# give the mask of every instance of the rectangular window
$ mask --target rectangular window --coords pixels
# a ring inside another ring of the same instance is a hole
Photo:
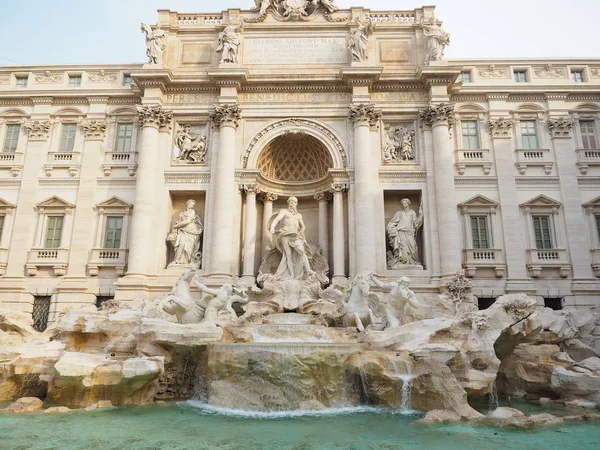
[[[597,235],[600,242],[600,214],[596,214],[595,217],[596,227]],[[1,238],[1,233],[0,236]]]
[[[28,83],[28,77],[24,76],[17,76],[16,79],[16,87],[19,88],[26,88]]]
[[[33,327],[36,331],[41,332],[45,331],[48,325],[49,316],[51,303],[51,296],[34,296],[34,301],[32,313]]]
[[[579,70],[577,71],[571,71],[572,79],[575,82],[584,82],[584,75],[583,71]]]
[[[123,77],[123,86],[128,87],[130,87],[132,83],[133,80],[131,75],[125,74]]]
[[[111,249],[116,249],[120,248],[123,223],[123,217],[108,216],[106,220],[105,239],[104,248]]]
[[[471,226],[471,230],[472,244],[474,249],[486,249],[490,248],[490,242],[488,228],[488,220],[487,216],[483,215],[471,215],[470,218]]]
[[[585,121],[580,121],[580,127],[582,139],[583,147],[586,149],[597,149],[597,141],[595,132],[594,121],[589,120]]]
[[[13,153],[16,152],[20,131],[20,124],[10,124],[6,126],[6,132],[4,141],[3,152]]]
[[[550,249],[554,248],[552,240],[552,235],[550,225],[550,216],[546,215],[539,215],[535,216],[532,216],[533,221],[536,246],[537,249]]]
[[[116,134],[115,151],[120,152],[130,152],[131,150],[132,139],[133,125],[132,123],[118,123],[117,126]]]
[[[463,149],[476,150],[480,148],[479,141],[477,121],[473,120],[461,120],[462,131]]]
[[[525,70],[515,70],[514,73],[514,78],[515,82],[520,83],[527,82],[527,71]]]
[[[562,298],[544,298],[544,306],[548,308],[550,308],[554,310],[561,310],[563,309],[562,302]]]
[[[0,215],[0,243],[1,243],[3,231],[4,226],[5,216],[4,215]]]
[[[72,87],[81,87],[82,77],[81,75],[69,75],[69,86]]]
[[[63,224],[64,216],[48,216],[47,219],[46,235],[45,244],[45,248],[59,248],[61,243],[61,239]]]
[[[521,121],[520,124],[521,128],[522,148],[525,149],[538,149],[539,147],[536,122],[527,120],[528,121]]]
[[[468,71],[464,71],[466,72],[461,72],[458,78],[458,81],[466,84],[467,83],[471,83],[471,73]]]
[[[74,147],[75,137],[77,124],[71,123],[63,124],[62,127],[60,142],[60,152],[68,152],[73,151]]]

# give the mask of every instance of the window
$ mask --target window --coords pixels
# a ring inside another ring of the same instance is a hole
[[[9,124],[6,128],[6,132],[4,141],[3,152],[13,153],[16,152],[20,131],[20,124]]]
[[[28,83],[28,77],[26,76],[17,76],[16,79],[16,87],[19,88],[26,88]]]
[[[36,331],[41,332],[45,331],[48,325],[48,321],[49,317],[51,302],[51,296],[35,296],[34,301],[32,314],[33,322],[33,327]]]
[[[544,306],[548,308],[550,308],[554,310],[562,310],[562,298],[544,298]]]
[[[473,120],[461,120],[462,131],[463,149],[476,150],[480,148],[479,141],[477,121]]]
[[[108,249],[116,249],[120,248],[121,242],[121,238],[123,226],[123,217],[108,216],[106,220],[105,238],[104,247]]]
[[[69,86],[72,87],[79,87],[81,86],[82,76],[80,75],[69,75]]]
[[[465,72],[461,72],[458,77],[458,81],[466,84],[467,83],[471,83],[471,75],[470,71],[463,71]]]
[[[521,129],[522,147],[524,149],[538,149],[539,147],[537,134],[536,121],[526,120],[520,122]]]
[[[48,216],[47,219],[46,233],[45,244],[45,248],[60,248],[64,216]]]
[[[0,243],[2,239],[2,237],[3,232],[5,217],[5,215],[0,215]]]
[[[487,309],[492,306],[495,302],[497,298],[489,298],[481,297],[477,299],[478,301],[478,308],[479,310],[483,310]]]
[[[578,71],[573,71],[571,72],[572,80],[575,82],[584,82],[584,74],[582,70],[576,70]]]
[[[118,123],[117,126],[115,147],[115,151],[120,152],[130,152],[131,150],[132,139],[133,125],[132,123]]]
[[[106,295],[97,295],[96,298],[96,306],[99,310],[102,306],[102,305],[113,300],[114,300],[114,296]]]
[[[488,228],[488,219],[487,215],[470,215],[471,228],[471,232],[473,249],[486,249],[490,248],[490,242]]]
[[[73,151],[74,146],[76,129],[77,125],[74,123],[62,124],[62,129],[60,141],[60,152],[68,152]]]
[[[128,87],[130,87],[132,83],[133,79],[131,75],[125,74],[123,77],[123,86]]]
[[[600,214],[596,214],[595,217],[595,222],[598,239],[600,240]],[[0,238],[1,236],[1,227],[0,229]]]
[[[525,70],[515,70],[514,73],[514,78],[515,82],[520,83],[527,82],[527,71]]]
[[[550,249],[554,248],[552,240],[552,235],[550,225],[550,215],[534,215],[532,217],[533,221],[536,246],[537,249]]]
[[[598,148],[597,145],[597,141],[595,132],[594,121],[590,120],[581,120],[580,123],[580,127],[583,145],[584,149],[594,149]]]

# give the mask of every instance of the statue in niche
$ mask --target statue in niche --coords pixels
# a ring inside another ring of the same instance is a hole
[[[220,63],[238,63],[238,51],[241,40],[241,33],[244,28],[244,21],[242,19],[239,25],[232,24],[228,24],[223,31],[220,32],[217,39],[217,45],[216,52],[222,53]]]
[[[383,143],[382,145],[383,161],[387,163],[394,163],[406,161],[415,161],[415,132],[413,128],[399,126],[395,127],[390,126],[386,126],[383,131]]]
[[[419,302],[415,293],[410,288],[410,279],[407,277],[402,277],[396,282],[392,282],[384,283],[371,274],[371,281],[377,286],[385,290],[390,290],[390,299],[386,306],[387,328],[395,328],[414,321],[412,316],[406,308],[408,306],[416,311],[424,308]]]
[[[362,62],[368,59],[368,39],[373,31],[374,25],[371,17],[369,16],[366,23],[361,23],[359,19],[356,20],[356,29],[350,31],[348,38],[348,47],[350,50],[353,62]]]
[[[194,209],[196,202],[190,199],[186,203],[186,209],[180,213],[177,221],[173,226],[172,232],[168,235],[167,240],[171,242],[174,248],[175,256],[172,264],[180,265],[181,264],[200,264],[201,260],[200,242],[200,238],[203,232],[203,226],[200,218],[197,214]]]
[[[444,31],[436,22],[436,18],[431,17],[428,24],[425,23],[423,18],[421,18],[421,24],[425,35],[428,39],[428,44],[425,62],[425,65],[429,65],[431,62],[443,60],[445,47],[450,44],[450,34]]]
[[[150,64],[162,65],[163,61],[163,52],[166,47],[166,35],[164,31],[158,28],[153,31],[149,25],[142,23],[141,26],[141,30],[145,33],[146,39],[146,52]]]
[[[401,199],[402,209],[397,212],[387,225],[386,229],[388,233],[389,242],[392,249],[388,254],[387,269],[394,269],[399,268],[404,265],[420,265],[418,251],[416,240],[416,233],[423,223],[423,217],[422,208],[420,205],[418,216],[410,207],[410,200],[406,198]]]
[[[207,145],[206,136],[199,136],[190,130],[190,125],[186,124],[183,128],[178,131],[176,137],[176,146],[173,150],[173,159],[194,164],[200,164],[206,162]]]

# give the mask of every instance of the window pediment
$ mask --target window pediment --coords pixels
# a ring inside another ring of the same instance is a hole
[[[3,214],[12,214],[14,211],[16,207],[17,206],[7,201],[0,198],[0,213]]]
[[[71,203],[56,196],[53,196],[36,204],[35,208],[41,212],[51,211],[56,212],[69,212],[76,207]]]
[[[95,205],[96,210],[100,213],[104,213],[104,214],[112,212],[127,213],[128,215],[133,208],[133,205],[116,196],[113,196],[108,199],[101,202]]]
[[[461,212],[462,213],[478,212],[483,213],[491,213],[495,212],[499,204],[495,201],[488,198],[482,195],[477,195],[457,205]]]
[[[531,210],[537,212],[549,212],[556,213],[562,205],[561,203],[553,199],[542,194],[541,194],[536,197],[521,204],[520,207],[526,210]]]
[[[596,197],[596,198],[582,205],[586,211],[586,212],[591,213],[600,213],[600,197]]]

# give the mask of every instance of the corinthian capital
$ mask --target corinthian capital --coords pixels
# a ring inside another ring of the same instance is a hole
[[[375,110],[375,105],[371,104],[355,104],[350,106],[349,119],[355,126],[366,125],[372,127],[376,126],[378,122],[381,117],[381,112]]]
[[[572,137],[572,131],[574,124],[574,120],[569,117],[562,117],[558,118],[552,118],[548,119],[548,124],[552,139],[559,138],[568,138]]]
[[[432,127],[444,125],[450,127],[454,122],[454,105],[442,103],[440,104],[435,104],[429,105],[427,109],[419,111],[420,120],[423,120],[426,125]]]
[[[138,111],[140,126],[144,127],[149,126],[154,127],[158,129],[162,129],[170,127],[173,117],[173,112],[164,110],[161,106],[138,106]]]
[[[81,123],[81,127],[84,133],[86,139],[91,140],[103,140],[105,136],[107,125],[106,121],[100,121],[92,120]]]
[[[28,132],[29,140],[35,140],[44,141],[48,139],[51,127],[50,121],[30,121],[25,123],[24,127]]]
[[[215,127],[219,128],[222,126],[228,126],[237,127],[241,118],[241,110],[238,105],[233,104],[229,105],[215,105],[214,110],[210,113],[210,117],[213,122]]]

